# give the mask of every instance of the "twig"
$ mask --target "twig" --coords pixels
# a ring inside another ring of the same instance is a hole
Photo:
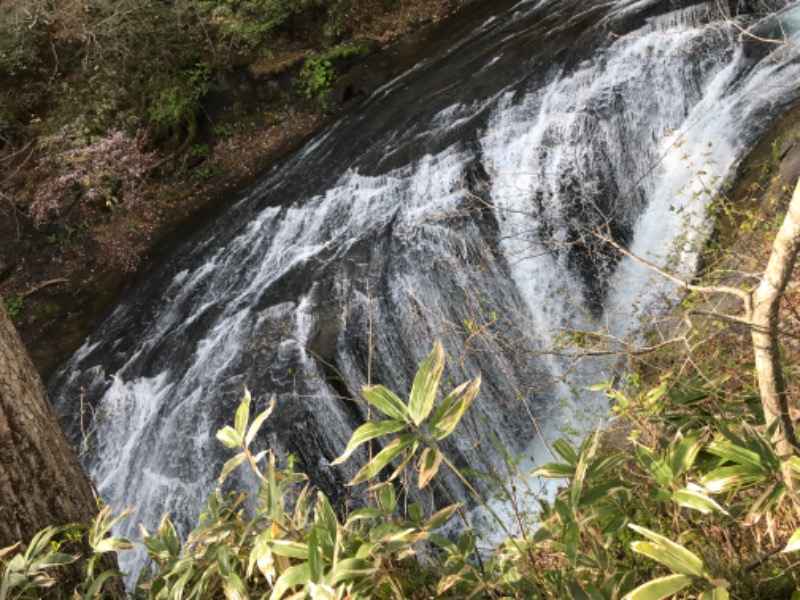
[[[768,560],[783,550],[783,546],[779,547],[776,547],[764,554],[760,557],[748,563],[744,567],[744,571],[747,572],[751,571],[760,566]]]
[[[67,283],[69,279],[61,278],[46,281],[35,286],[31,288],[22,294],[22,298],[26,298],[30,296],[44,288],[49,286],[61,283]]]
[[[608,244],[627,257],[644,266],[681,287],[690,291],[709,294],[718,293],[728,294],[739,298],[745,306],[747,313],[751,312],[752,299],[751,293],[734,287],[722,285],[702,286],[692,284],[674,275],[641,257],[634,254],[610,238],[593,230],[593,235],[602,241]]]

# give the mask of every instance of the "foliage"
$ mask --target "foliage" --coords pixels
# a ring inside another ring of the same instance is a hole
[[[321,0],[204,0],[199,3],[200,14],[208,15],[215,26],[218,34],[221,39],[229,42],[230,46],[239,52],[251,51],[267,39],[270,33],[277,28],[288,25],[293,18],[313,7],[324,4]]]
[[[19,292],[14,296],[6,301],[6,309],[9,315],[13,317],[19,314],[24,307],[25,299],[25,293]]]
[[[437,509],[398,500],[396,481],[413,479],[418,489],[428,488],[446,466],[489,512],[476,489],[448,458],[440,442],[451,436],[479,393],[480,377],[462,384],[445,395],[439,391],[446,361],[443,347],[438,342],[417,373],[406,401],[382,385],[364,387],[364,398],[381,418],[358,427],[335,465],[360,455],[364,446],[381,443],[350,481],[351,486],[366,486],[363,505],[343,515],[299,473],[278,467],[278,458],[268,449],[256,450],[259,431],[274,409],[274,403],[251,420],[251,395],[246,392],[232,424],[219,430],[216,438],[234,453],[221,469],[219,484],[245,466],[259,482],[254,493],[214,491],[197,527],[182,539],[166,515],[154,533],[144,532],[143,542],[154,565],[139,590],[151,598],[232,598],[503,597],[564,599],[649,600],[675,596],[705,599],[789,597],[800,583],[795,554],[800,548],[800,530],[781,466],[785,465],[800,479],[800,457],[776,455],[764,425],[728,426],[711,416],[664,421],[661,407],[670,403],[668,385],[645,390],[640,380],[631,377],[622,389],[609,382],[598,387],[614,399],[617,419],[646,426],[630,430],[625,450],[609,443],[608,434],[591,433],[576,446],[562,439],[551,444],[558,461],[540,465],[531,475],[565,481],[555,498],[540,501],[539,525],[513,534],[500,522],[508,537],[492,549],[477,550],[480,533],[466,528],[452,539],[441,532],[462,508],[458,503]],[[109,535],[110,527],[130,510],[113,519],[107,507],[91,527],[48,528],[31,541],[24,553],[12,547],[0,552],[4,575],[0,597],[32,597],[53,583],[52,570],[79,557],[64,551],[59,535],[82,536],[94,551],[84,562],[85,581],[76,591],[78,598],[96,597],[104,580],[120,575],[110,570],[99,573],[97,554],[130,548],[129,541]],[[765,551],[758,529],[766,526],[776,539],[774,548]]]
[[[77,202],[86,202],[113,210],[123,204],[130,207],[143,200],[144,181],[147,175],[157,163],[156,154],[147,150],[148,138],[144,131],[140,131],[136,137],[129,137],[117,130],[100,139],[90,139],[88,143],[73,127],[67,126],[47,141],[51,151],[41,159],[37,168],[43,182],[37,189],[30,210],[37,224],[45,223],[51,218],[67,214]],[[74,233],[67,230],[69,237]]]
[[[177,76],[157,73],[150,77],[145,86],[145,93],[151,96],[148,113],[150,124],[158,131],[162,133],[178,130],[187,124],[192,125],[201,107],[201,101],[210,89],[211,70],[207,64],[199,62],[194,65],[182,70]]]
[[[98,136],[110,130],[130,131],[142,126],[150,127],[159,142],[194,128],[204,99],[216,81],[238,67],[270,54],[274,48],[295,44],[295,38],[321,43],[322,54],[334,47],[322,60],[330,60],[348,54],[334,46],[348,30],[348,17],[356,5],[370,5],[374,0],[175,0],[167,3],[160,0],[101,0],[52,2],[33,0],[23,3],[0,0],[0,142],[9,139],[12,132],[22,133],[31,117],[47,110],[61,123],[72,122]]]
[[[91,550],[87,559],[80,561],[84,580],[74,591],[73,598],[83,600],[101,597],[104,582],[123,575],[117,569],[103,569],[103,556],[110,553],[132,549],[132,544],[127,540],[110,534],[111,528],[118,522],[132,513],[131,508],[114,517],[109,507],[104,507],[90,525],[77,524],[60,527],[48,527],[34,536],[24,550],[13,554],[19,544],[0,550],[0,564],[2,575],[0,586],[0,600],[15,599],[40,599],[43,590],[55,586],[58,568],[81,560],[80,546],[85,542]]]
[[[339,75],[334,66],[335,61],[362,54],[365,49],[361,46],[346,47],[335,48],[317,57],[307,59],[298,73],[296,84],[303,95],[309,99],[316,99],[323,108],[327,107],[331,85]]]

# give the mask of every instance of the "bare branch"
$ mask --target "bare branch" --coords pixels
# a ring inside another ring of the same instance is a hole
[[[692,284],[674,275],[641,257],[634,254],[610,238],[593,230],[592,234],[602,241],[608,244],[627,257],[644,266],[681,287],[690,291],[708,294],[728,294],[739,298],[745,306],[747,312],[749,313],[751,309],[751,293],[734,287],[722,285],[700,286]]]

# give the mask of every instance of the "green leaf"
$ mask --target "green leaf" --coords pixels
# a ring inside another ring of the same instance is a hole
[[[458,387],[448,395],[434,413],[428,422],[428,426],[431,432],[431,437],[436,440],[441,440],[452,434],[466,411],[475,399],[479,391],[481,383],[481,377],[479,376],[471,382],[467,382]]]
[[[575,471],[574,465],[558,463],[546,463],[530,473],[530,476],[537,476],[549,478],[573,478]]]
[[[354,432],[343,454],[332,462],[331,465],[337,465],[346,461],[359,446],[370,440],[383,435],[387,435],[404,430],[407,426],[406,421],[392,420],[384,420],[386,421],[369,422],[362,425]]]
[[[28,570],[30,572],[35,572],[44,568],[55,566],[70,564],[74,562],[78,559],[78,556],[55,552],[57,553],[47,554],[36,560],[29,565]]]
[[[628,489],[628,485],[620,479],[611,479],[600,484],[587,488],[581,495],[579,507],[586,507],[591,506],[603,500],[607,500],[617,492]]]
[[[243,437],[235,430],[229,426],[226,425],[216,433],[216,437],[221,443],[230,449],[235,449],[241,447],[243,444]]]
[[[444,352],[442,344],[437,340],[432,351],[420,368],[415,378],[410,395],[408,410],[409,416],[416,425],[421,424],[429,415],[433,407],[438,386],[444,368]]]
[[[308,559],[309,552],[307,544],[288,540],[272,540],[268,542],[268,544],[274,554],[304,560]]]
[[[166,549],[171,557],[176,557],[180,553],[181,547],[181,542],[177,535],[177,533],[173,524],[165,513],[159,525],[158,535],[164,544]]]
[[[571,565],[574,565],[578,554],[578,546],[580,539],[580,526],[578,522],[572,521],[566,526],[563,537],[563,540],[565,548],[565,553]]]
[[[572,445],[564,439],[557,439],[552,445],[552,449],[570,465],[575,466],[578,461],[578,456]]]
[[[567,587],[569,591],[569,596],[571,600],[592,600],[591,596],[585,591],[578,581],[572,579],[567,581]]]
[[[683,574],[702,578],[703,572],[703,563],[701,559],[687,549],[663,536],[645,528],[630,523],[630,528],[653,541],[655,545],[640,545],[646,542],[634,542],[631,547],[636,551],[647,555],[668,567]],[[655,554],[650,552],[655,548]]]
[[[380,386],[365,386],[363,392],[368,403],[374,406],[383,413],[392,419],[408,421],[408,409],[403,401],[386,387]]]
[[[700,484],[712,493],[717,493],[724,492],[736,489],[743,489],[757,485],[764,481],[766,477],[764,471],[760,467],[744,464],[737,464],[716,469],[705,475],[700,479]]]
[[[434,530],[438,528],[449,520],[452,516],[459,508],[461,505],[457,503],[446,507],[436,512],[424,522],[422,529],[427,531]]]
[[[332,561],[334,558],[334,545],[337,537],[339,526],[338,520],[334,511],[326,496],[320,491],[318,491],[314,517],[320,546],[323,550],[325,556]]]
[[[575,509],[579,506],[581,494],[583,490],[586,474],[590,461],[597,449],[598,438],[596,433],[590,433],[581,444],[578,453],[578,461],[575,466],[575,473],[569,489],[570,502]]]
[[[548,527],[543,524],[534,534],[532,541],[534,543],[540,543],[549,539],[553,538],[556,534],[555,527]]]
[[[270,404],[269,408],[258,415],[254,420],[252,424],[247,431],[245,438],[245,446],[249,446],[252,441],[255,437],[266,419],[272,414],[275,406],[275,398],[273,395],[270,399]]]
[[[415,439],[408,450],[395,469],[388,478],[387,481],[392,481],[404,473],[408,465],[414,456],[420,444],[418,439]]]
[[[602,454],[592,461],[587,470],[586,475],[586,480],[589,481],[595,480],[604,476],[607,472],[612,470],[622,463],[627,460],[627,456],[619,452],[616,452],[609,455],[605,454]]]
[[[95,553],[115,552],[133,549],[133,544],[128,540],[124,538],[116,536],[112,536],[103,539],[93,547]]]
[[[348,485],[353,485],[370,480],[393,460],[397,457],[416,441],[413,435],[406,434],[401,434],[391,442],[358,472]]]
[[[99,594],[105,581],[113,577],[125,577],[123,572],[116,570],[107,570],[103,572],[93,580],[91,586],[83,593],[83,598],[91,598],[100,597]]]
[[[390,515],[394,513],[397,503],[396,493],[393,484],[387,483],[380,488],[379,495],[380,505],[384,511],[385,511]]]
[[[235,414],[235,430],[239,437],[243,439],[249,419],[251,396],[249,390],[245,389],[244,397],[241,402]]]
[[[725,588],[721,587],[716,587],[712,589],[704,591],[698,598],[698,600],[729,600],[729,593]]]
[[[311,528],[308,535],[308,560],[310,581],[317,583],[321,582],[324,568],[322,553],[319,544],[317,533],[318,529],[318,525],[314,524]]]
[[[782,481],[776,481],[763,492],[752,504],[746,518],[747,522],[756,522],[768,511],[780,501],[786,493],[787,489],[785,485]]]
[[[337,585],[344,582],[369,577],[376,571],[376,566],[372,563],[366,560],[359,558],[348,558],[342,560],[337,563],[335,571],[333,573],[333,585]]]
[[[672,554],[665,552],[663,546],[647,541],[636,541],[631,543],[631,549],[638,553],[645,555],[669,568],[671,570],[686,575],[694,575],[694,573],[690,573],[686,565],[678,559]]]
[[[712,454],[741,465],[747,465],[759,470],[764,470],[764,464],[760,456],[755,452],[735,444],[727,439],[718,438],[708,443],[705,450]]]
[[[682,439],[676,444],[671,449],[669,453],[669,467],[674,476],[677,477],[687,472],[693,465],[697,455],[702,447],[702,443],[698,435],[691,435]]]
[[[441,453],[437,450],[427,446],[420,455],[418,463],[418,489],[423,489],[437,473],[442,459]]]
[[[428,540],[449,554],[454,555],[458,553],[458,549],[456,545],[449,539],[441,535],[433,533],[428,534]]]
[[[676,593],[693,582],[693,578],[685,575],[677,574],[655,579],[637,588],[624,596],[623,600],[660,600]]]
[[[27,549],[24,555],[24,560],[29,563],[43,550],[49,546],[50,540],[62,529],[50,526],[49,526],[35,534],[31,540]]]
[[[300,564],[295,565],[284,571],[275,583],[270,598],[272,600],[278,600],[282,598],[287,591],[297,586],[304,586],[309,580],[309,563],[305,562]]]
[[[362,520],[375,520],[388,514],[383,509],[371,507],[366,507],[368,508],[356,509],[348,514],[345,524],[345,529],[349,529],[351,525]]]
[[[634,444],[634,449],[637,457],[642,464],[651,474],[658,483],[663,486],[669,485],[673,479],[673,473],[664,460],[653,451],[640,444]]]
[[[232,572],[223,578],[222,586],[226,599],[233,600],[244,600],[249,597],[247,588],[242,580],[235,572]]]
[[[684,488],[673,493],[672,497],[674,501],[681,505],[698,511],[704,514],[709,514],[713,512],[724,514],[729,514],[719,504],[699,491],[688,488]]]
[[[797,529],[790,538],[782,552],[794,552],[800,550],[800,529]]]
[[[224,464],[218,479],[219,483],[223,483],[232,471],[237,467],[245,460],[246,456],[243,452],[230,459]]]

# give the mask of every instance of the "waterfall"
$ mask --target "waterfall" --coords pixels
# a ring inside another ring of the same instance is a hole
[[[256,443],[284,457],[291,453],[319,487],[341,501],[355,466],[329,467],[367,413],[357,394],[368,379],[407,395],[414,372],[437,338],[449,354],[445,379],[457,383],[481,373],[485,382],[462,434],[446,449],[457,463],[490,470],[475,445],[494,437],[514,455],[535,441],[537,427],[552,433],[565,421],[573,425],[572,411],[603,414],[603,400],[582,392],[585,386],[607,377],[616,366],[609,360],[575,366],[571,357],[552,352],[554,338],[572,329],[605,330],[620,338],[634,334],[641,318],[668,308],[676,292],[640,265],[610,250],[592,232],[600,231],[649,261],[691,275],[698,244],[708,232],[706,202],[759,136],[799,98],[800,63],[793,47],[756,44],[716,15],[714,4],[648,0],[607,2],[539,0],[498,9],[460,39],[385,86],[290,159],[275,167],[215,220],[157,259],[126,289],[113,312],[49,382],[49,392],[76,445],[85,445],[83,462],[107,504],[138,507],[123,533],[135,538],[138,522],[152,530],[166,510],[184,531],[192,526],[227,454],[213,436],[231,418],[247,384],[260,410],[274,393],[278,406]],[[768,34],[779,24],[796,41],[800,12],[794,3],[781,3],[771,18],[732,1],[738,25]]]

